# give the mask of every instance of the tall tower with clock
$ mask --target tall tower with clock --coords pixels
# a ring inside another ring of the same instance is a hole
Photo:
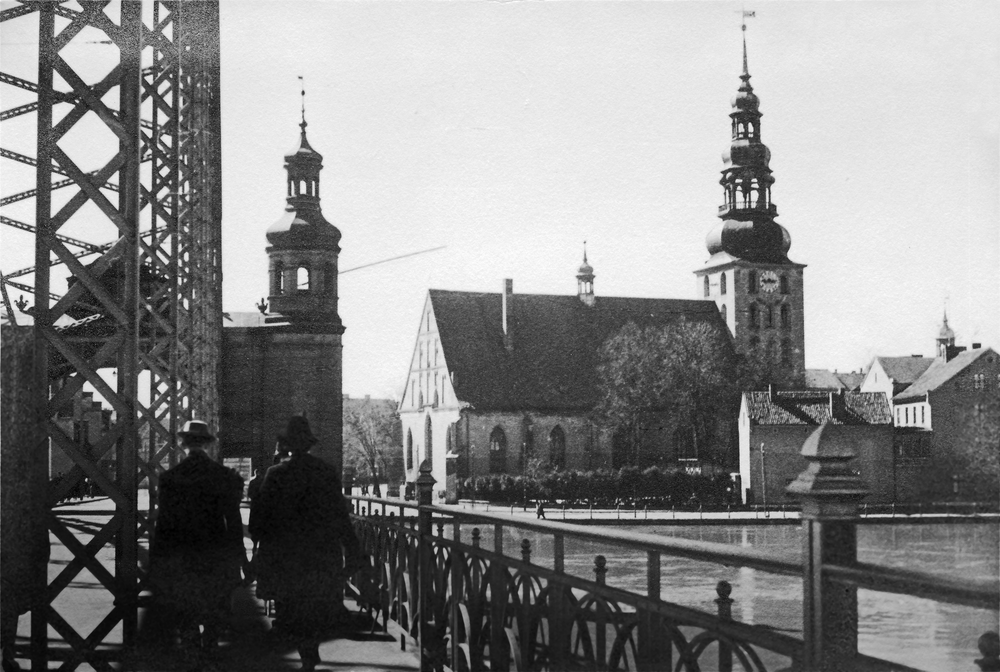
[[[759,100],[753,91],[747,66],[746,40],[744,35],[742,82],[732,102],[731,122],[732,136],[730,150],[723,156],[724,164],[721,181],[725,198],[717,213],[720,221],[707,235],[706,245],[711,258],[697,271],[697,297],[715,301],[732,334],[737,351],[762,363],[768,370],[774,382],[797,387],[804,383],[803,265],[791,261],[788,256],[791,240],[788,231],[775,221],[777,210],[771,198],[771,187],[774,181],[769,165],[770,151],[761,141]]]

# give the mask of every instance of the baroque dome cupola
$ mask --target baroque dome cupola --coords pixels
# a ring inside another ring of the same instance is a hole
[[[718,216],[722,220],[707,236],[706,245],[712,256],[724,252],[733,258],[754,262],[789,264],[787,256],[791,241],[787,230],[775,221],[777,210],[771,198],[771,187],[775,180],[769,167],[770,151],[761,139],[761,113],[759,109],[760,102],[751,85],[747,62],[746,38],[743,34],[743,70],[740,76],[741,84],[732,102],[731,121],[732,134],[729,150],[723,154],[724,166],[720,182],[724,190],[724,202],[719,208]]]

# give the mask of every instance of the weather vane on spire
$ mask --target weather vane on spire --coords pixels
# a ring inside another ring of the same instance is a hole
[[[583,242],[584,260],[585,264],[587,262],[586,243],[588,241],[584,240]]]
[[[305,99],[304,80],[304,76],[297,76],[300,81],[301,91],[301,116],[302,118],[301,125],[304,129],[307,124],[305,117]]]

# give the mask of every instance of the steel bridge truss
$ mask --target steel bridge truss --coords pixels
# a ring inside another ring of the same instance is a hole
[[[37,156],[28,158],[5,149],[3,158],[34,166],[36,188],[3,199],[3,205],[34,197],[36,221],[27,224],[4,216],[3,224],[34,233],[34,266],[3,277],[3,298],[12,321],[16,320],[6,285],[33,289],[35,379],[36,451],[64,451],[74,466],[48,493],[48,530],[73,556],[53,577],[31,614],[32,669],[44,669],[51,658],[70,671],[85,663],[99,670],[110,670],[135,643],[140,595],[146,584],[144,548],[155,514],[154,498],[140,511],[139,488],[154,494],[159,471],[177,460],[176,432],[185,420],[196,417],[218,426],[217,368],[221,338],[219,11],[217,0],[140,2],[135,0],[26,1],[0,13],[0,21],[36,21],[38,28],[38,79],[33,83],[4,74],[0,82],[36,92],[37,101],[3,112],[4,121],[30,113],[37,115]],[[113,514],[96,521],[89,540],[81,537],[52,508],[86,478],[114,504]],[[111,596],[99,623],[73,624],[56,602],[83,570],[89,572]],[[73,414],[74,398],[86,385],[113,410],[112,421],[95,444],[64,430],[56,420]],[[92,59],[81,59],[81,49],[66,49],[81,39],[92,45],[96,35],[103,51],[114,51],[113,66],[96,78]],[[84,129],[90,149],[76,153],[63,141],[73,128]],[[63,264],[70,277],[65,294],[53,293],[52,267]],[[54,203],[53,192],[59,188],[72,196]],[[48,641],[49,627],[67,647]],[[27,285],[13,283],[13,277],[34,279]],[[113,459],[114,474],[101,467]]]

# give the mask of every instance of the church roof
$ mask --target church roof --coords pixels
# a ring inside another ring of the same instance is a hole
[[[751,423],[758,425],[819,425],[825,422],[843,425],[892,425],[892,417],[886,396],[880,392],[840,392],[809,390],[795,391],[753,391],[744,393],[748,413]]]
[[[897,402],[911,401],[937,389],[942,385],[949,381],[974,362],[988,352],[996,354],[991,348],[980,348],[969,351],[962,352],[949,361],[938,359],[932,360],[933,362],[913,384],[894,396],[893,400]]]
[[[929,357],[876,357],[883,370],[897,384],[907,385],[916,381],[936,360]]]
[[[457,398],[477,409],[510,410],[539,409],[590,410],[597,401],[597,377],[598,351],[603,343],[630,321],[641,327],[671,324],[685,318],[690,321],[707,323],[721,330],[727,329],[713,301],[694,300],[597,297],[594,306],[585,305],[577,296],[513,294],[510,327],[513,345],[510,351],[505,347],[502,326],[502,303],[500,294],[451,291],[431,289],[429,295],[442,347]]]

